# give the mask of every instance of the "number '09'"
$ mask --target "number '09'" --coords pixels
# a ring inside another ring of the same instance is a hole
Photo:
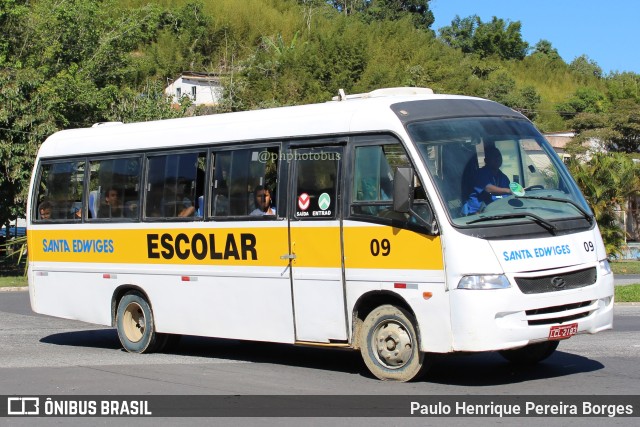
[[[387,256],[390,254],[391,247],[390,243],[388,239],[383,239],[379,242],[377,239],[373,239],[370,244],[370,251],[373,256],[380,256],[378,255]]]
[[[594,251],[595,250],[593,242],[589,241],[585,242],[583,244],[585,251],[590,252]]]

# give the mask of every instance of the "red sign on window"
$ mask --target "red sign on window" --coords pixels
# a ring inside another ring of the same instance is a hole
[[[300,210],[305,211],[309,208],[310,204],[310,198],[308,194],[306,193],[302,193],[298,198],[298,206]]]

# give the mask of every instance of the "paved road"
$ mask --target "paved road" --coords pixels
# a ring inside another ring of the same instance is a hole
[[[121,350],[115,330],[79,322],[36,315],[29,310],[27,292],[1,292],[0,297],[0,395],[80,395],[87,394],[140,395],[164,394],[179,395],[337,395],[352,394],[375,395],[466,395],[485,394],[502,396],[571,394],[640,395],[640,306],[618,305],[615,310],[615,329],[593,336],[578,336],[561,343],[558,351],[547,361],[531,369],[518,368],[506,363],[495,353],[438,357],[424,380],[407,384],[382,382],[371,378],[356,352],[191,337],[185,339],[173,354],[134,355]],[[572,419],[544,420],[545,424],[570,425],[600,425],[603,420],[578,418]],[[373,425],[426,425],[425,420],[406,419],[374,422]],[[480,419],[447,419],[447,425],[482,424]],[[341,425],[372,425],[371,419],[339,420]],[[242,419],[242,425],[268,425],[262,419]],[[538,425],[543,419],[518,419],[519,424]],[[306,425],[323,425],[328,421],[305,419]],[[173,425],[175,419],[163,423],[158,419],[145,425]],[[284,418],[277,423],[284,425],[300,425],[294,420]],[[633,425],[632,419],[616,419],[617,425]],[[188,419],[188,423],[196,425],[212,420]],[[60,419],[46,419],[44,423],[60,425]],[[14,419],[7,419],[11,425],[22,425]],[[220,425],[227,424],[221,419],[214,419]]]
[[[640,282],[640,275],[638,274],[633,274],[623,275],[619,274],[614,276],[614,282],[616,286],[620,285],[639,284]]]

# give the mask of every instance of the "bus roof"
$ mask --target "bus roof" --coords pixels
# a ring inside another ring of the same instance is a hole
[[[183,146],[269,139],[304,137],[372,131],[387,131],[402,132],[403,125],[390,107],[397,103],[422,100],[462,99],[490,102],[482,99],[453,95],[435,95],[429,90],[416,90],[414,95],[406,88],[380,90],[360,95],[348,95],[341,100],[315,104],[182,118],[126,124],[111,123],[87,128],[60,131],[50,136],[41,146],[38,156],[42,158],[62,157],[81,154],[94,154],[159,149]]]

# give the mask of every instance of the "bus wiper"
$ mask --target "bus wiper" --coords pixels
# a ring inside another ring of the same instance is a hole
[[[553,234],[555,235],[556,227],[548,221],[535,214],[529,213],[513,213],[509,214],[503,214],[481,217],[477,219],[467,222],[466,224],[472,224],[481,222],[497,220],[501,219],[524,218],[531,218],[537,223],[546,229]]]
[[[591,225],[593,222],[593,217],[583,208],[575,202],[569,199],[558,198],[552,197],[543,197],[523,196],[518,197],[518,199],[524,199],[543,200],[547,200],[570,204],[576,208]]]

